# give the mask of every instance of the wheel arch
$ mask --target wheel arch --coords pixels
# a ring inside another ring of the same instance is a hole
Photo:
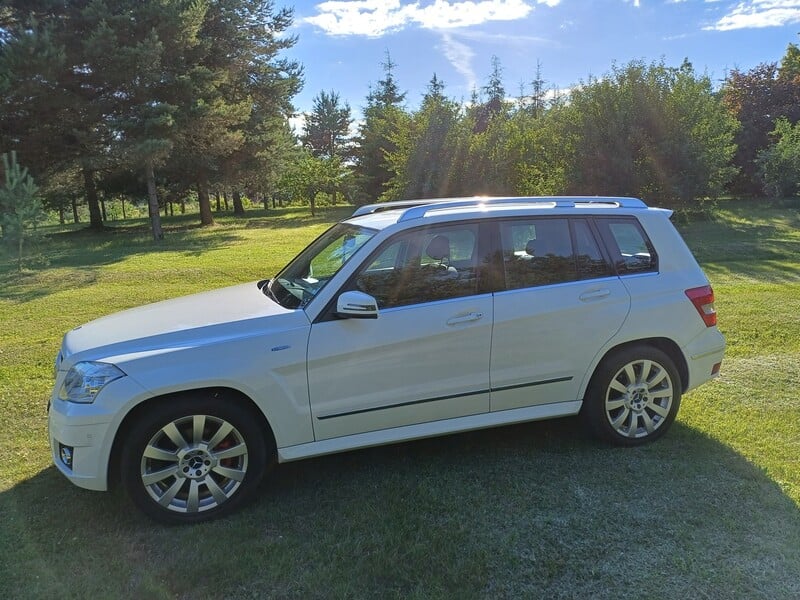
[[[169,399],[188,398],[200,394],[211,394],[222,400],[237,402],[249,411],[264,433],[268,446],[274,449],[276,445],[276,440],[272,427],[264,413],[251,398],[239,390],[227,387],[202,387],[193,389],[167,393],[151,397],[136,405],[126,414],[116,432],[109,457],[107,479],[109,490],[118,487],[121,481],[120,476],[120,461],[123,444],[128,434],[141,415],[156,403],[165,401]]]
[[[689,373],[688,364],[684,355],[677,343],[668,338],[662,337],[653,337],[651,338],[644,338],[623,342],[607,350],[600,359],[595,364],[590,377],[586,379],[583,391],[584,395],[601,366],[609,357],[625,349],[637,346],[649,346],[657,348],[666,354],[673,362],[680,378],[680,386],[683,394],[687,391],[689,384]]]

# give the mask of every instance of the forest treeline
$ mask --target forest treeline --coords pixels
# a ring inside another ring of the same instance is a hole
[[[311,204],[345,200],[356,203],[423,197],[566,194],[639,196],[654,204],[684,208],[724,194],[796,196],[800,174],[800,49],[791,42],[779,63],[765,63],[746,71],[732,70],[719,87],[687,60],[678,66],[635,60],[561,91],[549,87],[539,65],[515,94],[506,89],[500,59],[492,58],[488,80],[467,99],[453,99],[435,73],[418,105],[403,92],[389,54],[383,58],[383,78],[372,85],[356,127],[351,107],[333,90],[319,91],[299,133],[288,125],[295,112],[292,100],[304,84],[302,65],[287,58],[286,50],[303,41],[286,34],[293,17],[291,9],[277,9],[271,0],[7,0],[0,10],[0,153],[12,156],[27,169],[46,208],[66,219],[79,219],[79,206],[88,205],[89,226],[102,228],[106,202],[148,203],[155,237],[161,237],[159,213],[196,201],[201,224],[213,224],[212,199],[231,201],[234,214],[243,214],[247,202],[268,206],[299,200]],[[0,202],[0,216],[11,214],[13,206]]]

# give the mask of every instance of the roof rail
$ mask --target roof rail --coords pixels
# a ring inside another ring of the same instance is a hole
[[[387,202],[370,204],[359,207],[355,210],[351,217],[359,216],[392,210],[416,207],[419,206],[458,201],[469,200],[466,198],[449,198],[445,199],[423,199]],[[471,203],[477,202],[478,198],[470,198]]]
[[[629,208],[644,209],[649,207],[642,201],[634,198],[610,197],[476,197],[472,198],[460,198],[402,202],[398,203],[386,203],[395,205],[384,210],[405,209],[398,222],[406,221],[423,217],[432,211],[464,207],[507,204],[537,204],[565,208],[571,208],[577,206],[593,205],[617,208]],[[380,205],[371,205],[379,210],[383,209]]]
[[[430,211],[464,207],[503,204],[547,204],[556,207],[572,207],[584,205],[594,205],[621,208],[632,208],[643,209],[648,207],[642,200],[626,197],[570,196],[497,197],[482,197],[478,196],[467,198],[449,198],[410,200],[371,204],[360,207],[355,210],[352,216],[360,216],[384,211],[405,209],[398,222],[424,217]]]

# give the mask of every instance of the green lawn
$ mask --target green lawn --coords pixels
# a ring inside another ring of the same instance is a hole
[[[130,223],[98,236],[68,227],[53,230],[40,246],[49,263],[18,275],[10,257],[0,261],[0,596],[28,598],[252,598],[411,597],[799,598],[800,590],[800,214],[796,208],[769,208],[766,204],[724,202],[715,220],[682,226],[685,237],[711,278],[728,350],[721,378],[685,396],[676,426],[664,440],[639,449],[608,448],[586,438],[571,419],[521,425],[344,454],[279,466],[255,503],[229,519],[193,527],[163,528],[139,516],[121,493],[91,493],[72,486],[50,466],[46,435],[46,403],[52,381],[52,362],[64,331],[92,318],[141,303],[269,276],[330,223],[349,211],[330,209],[312,221],[304,208],[252,213],[241,222],[225,216],[210,230],[194,227],[195,216],[166,218],[167,239],[154,249],[144,222]]]

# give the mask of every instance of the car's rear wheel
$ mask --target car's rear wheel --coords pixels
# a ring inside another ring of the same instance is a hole
[[[250,410],[219,395],[193,397],[162,398],[160,405],[148,409],[130,431],[122,451],[121,466],[123,483],[134,504],[149,516],[164,523],[187,523],[208,520],[230,513],[251,497],[263,476],[267,463],[269,449],[263,431]]]
[[[600,438],[619,445],[634,446],[654,440],[664,435],[674,421],[680,405],[681,395],[681,382],[676,368],[671,358],[661,350],[648,346],[634,346],[619,351],[604,359],[595,373],[588,388],[581,415],[588,428]]]

